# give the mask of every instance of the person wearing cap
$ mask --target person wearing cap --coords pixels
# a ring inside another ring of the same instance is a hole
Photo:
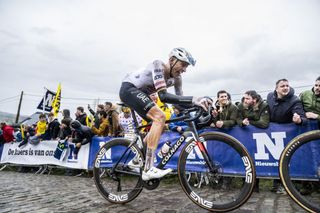
[[[128,134],[132,133],[132,130],[130,126],[134,122],[133,119],[130,108],[128,107],[122,106],[121,109],[121,113],[119,115],[119,122],[121,130],[121,136],[126,136],[124,135]],[[139,124],[140,126],[142,122],[142,118],[138,115],[136,115],[137,120]]]
[[[161,109],[150,99],[149,95],[153,93],[157,92],[161,101],[165,103],[178,104],[194,104],[202,107],[206,110],[211,101],[204,97],[196,98],[192,96],[183,96],[182,87],[182,78],[181,74],[187,71],[187,67],[190,65],[194,66],[196,62],[190,53],[185,48],[174,48],[169,55],[169,59],[166,63],[160,60],[155,60],[149,64],[143,69],[127,74],[123,80],[119,93],[121,101],[137,112],[142,118],[152,121],[152,125],[150,130],[144,140],[147,144],[146,159],[144,169],[142,173],[142,179],[146,181],[151,179],[160,178],[171,172],[173,169],[168,169],[162,170],[154,167],[155,152],[157,148],[165,123],[165,115]],[[172,94],[167,91],[167,87],[174,86],[175,94]]]

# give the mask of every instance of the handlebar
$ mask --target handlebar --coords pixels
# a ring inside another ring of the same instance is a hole
[[[166,120],[165,123],[170,123],[178,121],[182,121],[189,122],[194,121],[200,117],[204,111],[202,107],[198,106],[193,106],[193,107],[186,109],[185,109],[180,113],[184,115],[168,120]],[[207,116],[209,120],[211,118],[211,114],[212,106],[210,105],[208,109],[209,115]],[[139,129],[144,128],[150,126],[151,126],[152,122],[149,122],[148,124],[141,126],[138,127]],[[193,112],[197,112],[193,115],[191,113]]]
[[[193,121],[197,119],[201,116],[203,112],[203,108],[199,106],[194,106],[194,107],[186,109],[185,109],[180,113],[183,114],[183,115],[173,119],[167,120],[166,123],[169,123],[178,121],[182,121],[189,122]],[[194,116],[190,114],[192,113],[190,112],[196,112],[196,114]]]

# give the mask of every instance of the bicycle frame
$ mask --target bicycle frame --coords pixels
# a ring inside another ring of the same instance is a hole
[[[202,140],[199,136],[197,131],[196,128],[194,120],[202,114],[198,113],[200,114],[195,116],[192,118],[188,118],[192,116],[187,115],[168,120],[165,122],[167,123],[184,120],[188,123],[190,130],[183,133],[174,144],[170,147],[167,155],[162,158],[162,159],[157,166],[157,168],[162,169],[163,169],[173,156],[186,140],[187,136],[191,134],[192,136],[203,156],[204,160],[208,166],[208,167],[212,173],[214,171],[214,167],[211,162],[212,162],[212,160],[208,154],[207,150],[201,141]],[[119,159],[115,165],[112,170],[114,172],[115,169],[123,158],[127,152],[132,146],[134,144],[138,144],[138,147],[139,146],[138,142],[141,141],[143,147],[145,147],[145,145],[142,140],[142,136],[139,130],[146,127],[150,126],[152,124],[142,125],[144,126],[139,126],[134,110],[131,109],[133,120],[134,121],[133,132],[135,136],[131,143],[124,152],[120,159]]]

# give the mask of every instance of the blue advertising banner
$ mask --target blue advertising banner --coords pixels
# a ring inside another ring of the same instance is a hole
[[[232,136],[239,140],[247,148],[255,162],[257,176],[262,177],[279,177],[278,170],[280,154],[289,141],[298,135],[308,131],[318,129],[318,122],[311,122],[305,126],[301,126],[293,124],[281,124],[271,123],[268,129],[261,129],[251,126],[242,128],[238,126],[230,129],[221,130],[211,129],[204,129],[198,132],[216,131],[223,132]],[[313,143],[312,146],[307,146],[302,149],[295,159],[296,163],[291,172],[298,177],[312,179],[317,177],[317,173],[320,162],[320,140],[319,143]],[[215,161],[222,165],[223,172],[230,174],[240,174],[239,171],[243,171],[241,168],[243,165],[241,158],[237,157],[233,150],[221,143],[208,141],[205,145],[210,153],[215,157]],[[111,139],[110,137],[94,137],[91,144],[88,164],[88,168],[92,170],[95,157],[100,147]],[[203,160],[199,156],[196,149],[189,154],[187,165],[187,169],[191,171],[202,171]],[[161,137],[156,154],[167,140],[173,145],[181,135],[175,132],[165,132]],[[176,152],[166,166],[166,168],[170,168],[177,169],[177,164],[181,148]],[[111,159],[121,152],[113,149],[111,153],[106,153],[105,159],[105,163],[112,163]],[[156,164],[162,159],[158,155]],[[305,153],[308,153],[307,157]]]

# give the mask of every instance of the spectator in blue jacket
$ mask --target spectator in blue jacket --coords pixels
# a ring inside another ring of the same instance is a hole
[[[188,127],[187,123],[183,121],[175,121],[177,122],[172,122],[169,124],[169,128],[171,131],[175,131],[180,133],[180,134],[184,132]],[[175,117],[179,117],[181,116],[180,112],[181,114],[182,108],[178,105],[174,105],[173,107],[174,113],[172,114],[170,119],[177,118]]]

